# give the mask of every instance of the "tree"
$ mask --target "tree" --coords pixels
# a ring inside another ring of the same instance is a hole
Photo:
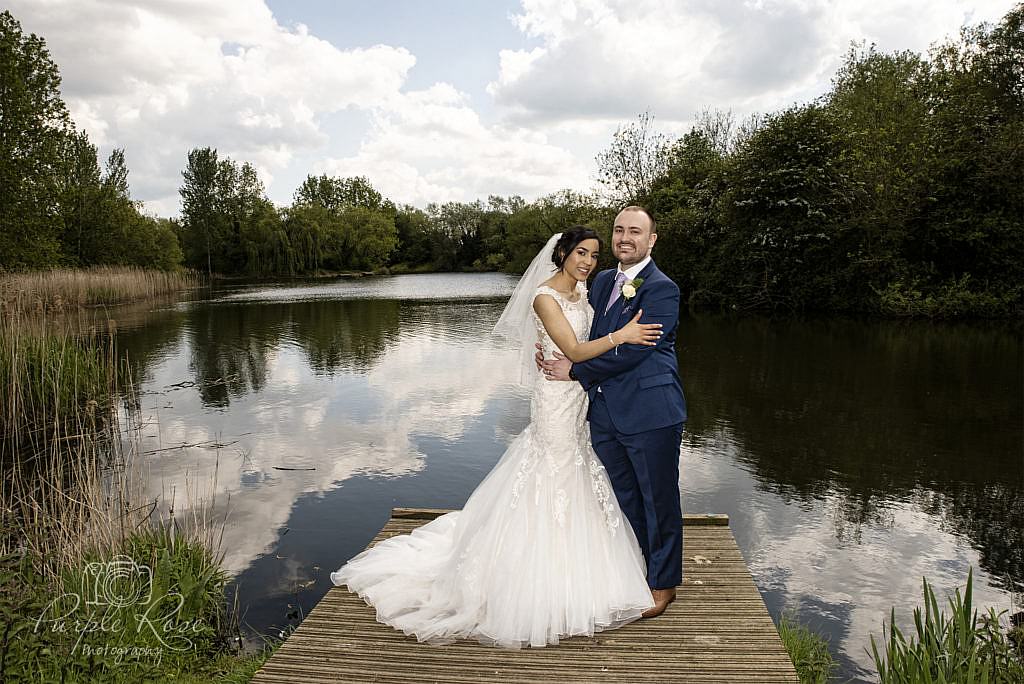
[[[18,21],[6,10],[0,13],[0,268],[38,267],[56,263],[60,256],[61,223],[58,217],[59,171],[62,161],[62,144],[72,125],[59,92],[60,76],[43,39],[33,34],[25,36]]]
[[[664,134],[656,133],[651,129],[653,117],[646,111],[635,122],[616,129],[610,147],[595,156],[598,167],[598,180],[605,188],[608,199],[618,207],[645,201],[655,181],[665,173],[667,163],[668,141]]]
[[[205,260],[208,276],[212,277],[213,249],[214,239],[220,237],[222,218],[218,211],[218,158],[216,150],[208,147],[192,149],[188,154],[188,165],[182,173],[184,181],[179,191],[182,199],[182,219],[186,250],[185,255],[188,262],[194,266]]]

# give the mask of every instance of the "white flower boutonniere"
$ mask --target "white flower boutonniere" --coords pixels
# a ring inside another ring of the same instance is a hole
[[[627,301],[635,297],[639,288],[644,282],[644,278],[635,278],[634,280],[628,281],[622,285],[621,292],[622,297]]]

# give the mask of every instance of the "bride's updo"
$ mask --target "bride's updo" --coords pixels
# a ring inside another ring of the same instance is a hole
[[[574,248],[581,242],[588,239],[594,239],[598,241],[600,247],[603,247],[603,243],[597,232],[590,228],[580,225],[576,225],[562,232],[561,238],[555,244],[552,254],[552,261],[559,270],[563,267],[565,261]]]

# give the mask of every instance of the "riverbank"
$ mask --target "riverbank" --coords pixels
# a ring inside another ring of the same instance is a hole
[[[137,407],[126,361],[118,355],[108,326],[94,326],[94,314],[83,310],[99,304],[145,300],[193,284],[189,274],[167,275],[130,269],[97,269],[86,272],[52,272],[3,277],[3,315],[0,319],[0,632],[0,681],[247,681],[265,656],[243,653],[236,609],[224,598],[231,579],[222,567],[221,539],[224,523],[203,512],[208,508],[201,498],[187,502],[188,518],[175,513],[175,500],[145,495]]]
[[[116,266],[101,266],[87,269],[57,269],[0,274],[0,314],[10,314],[15,311],[30,313],[52,312],[62,313],[84,308],[119,304],[149,299],[197,287],[201,281],[199,274],[189,270],[166,271]]]

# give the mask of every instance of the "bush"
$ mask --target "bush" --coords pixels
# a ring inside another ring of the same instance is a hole
[[[238,681],[245,681],[264,660],[264,655],[240,658],[233,654],[223,589],[229,579],[205,545],[181,535],[170,528],[154,528],[131,533],[115,555],[94,556],[67,570],[57,583],[47,580],[34,568],[27,555],[12,554],[0,559],[0,656],[0,681],[101,681],[124,682],[180,680],[211,681],[238,675]]]
[[[923,579],[924,608],[914,608],[915,635],[908,640],[895,624],[895,608],[891,612],[885,655],[883,659],[872,634],[871,651],[882,684],[912,682],[976,682],[990,684],[1012,684],[1024,681],[1024,665],[1001,626],[1000,619],[1006,611],[998,613],[992,608],[980,616],[972,604],[973,571],[970,571],[963,594],[959,589],[948,600],[950,615],[940,610],[934,593],[927,580]],[[883,623],[883,640],[886,631]]]
[[[965,274],[959,278],[955,278],[935,288],[923,288],[915,278],[908,283],[900,279],[890,282],[885,289],[877,292],[880,310],[884,315],[893,316],[940,318],[970,317],[1003,317],[1019,311],[1024,288],[1020,287],[997,294],[987,291],[975,291],[970,288],[970,274]]]
[[[783,615],[778,626],[778,632],[797,672],[801,684],[823,684],[828,681],[832,672],[837,666],[830,652],[826,641],[806,627],[797,623],[791,616]]]

